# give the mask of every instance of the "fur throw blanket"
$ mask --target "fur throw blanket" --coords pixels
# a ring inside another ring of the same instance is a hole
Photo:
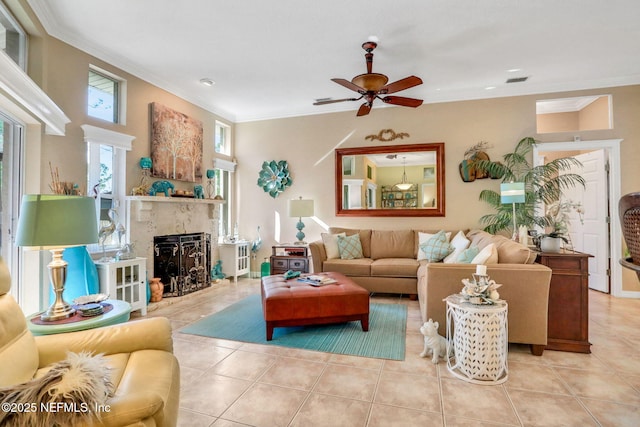
[[[100,413],[112,391],[112,385],[106,359],[101,354],[94,356],[86,352],[77,354],[69,352],[66,359],[57,363],[43,376],[22,384],[0,389],[0,400],[2,407],[0,414],[0,426],[23,427],[41,427],[67,426],[71,427],[91,425]]]

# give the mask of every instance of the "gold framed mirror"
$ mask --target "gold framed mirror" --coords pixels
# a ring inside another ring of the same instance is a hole
[[[335,182],[336,216],[408,217],[431,216],[445,216],[445,203],[444,142],[348,148],[335,149]]]

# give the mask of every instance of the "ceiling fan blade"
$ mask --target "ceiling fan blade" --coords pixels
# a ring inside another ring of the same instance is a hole
[[[393,82],[382,87],[378,92],[380,94],[389,94],[404,90],[421,84],[424,82],[417,76],[410,76],[403,79]]]
[[[369,114],[369,113],[371,109],[371,104],[368,102],[364,102],[360,107],[357,113],[357,116],[363,116]]]
[[[333,78],[331,80],[349,89],[362,94],[366,93],[365,89],[355,84],[348,80],[340,78]]]
[[[350,98],[338,99],[334,100],[332,99],[314,102],[313,105],[323,105],[328,104],[341,102],[348,101],[355,101],[361,99],[362,97],[358,98]]]
[[[411,98],[395,96],[387,96],[380,99],[384,102],[390,104],[403,106],[414,107],[422,106],[423,100]]]

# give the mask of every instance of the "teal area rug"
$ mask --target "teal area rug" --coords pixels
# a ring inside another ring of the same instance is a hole
[[[359,321],[336,324],[274,328],[273,341],[266,341],[266,326],[263,317],[260,295],[252,295],[221,311],[180,329],[179,332],[183,333],[230,340],[311,350],[341,354],[396,360],[404,360],[407,311],[406,305],[371,303],[369,331],[363,332]]]

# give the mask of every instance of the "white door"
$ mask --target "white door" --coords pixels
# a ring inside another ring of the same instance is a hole
[[[609,268],[609,226],[607,221],[609,213],[607,172],[605,167],[606,157],[604,150],[598,150],[587,153],[573,156],[582,163],[582,168],[574,167],[570,172],[582,175],[586,185],[584,191],[580,186],[564,191],[565,199],[581,203],[584,211],[582,223],[577,212],[571,211],[571,220],[569,226],[570,236],[575,250],[592,255],[589,259],[589,288],[606,293],[610,293],[610,285],[608,272]]]

